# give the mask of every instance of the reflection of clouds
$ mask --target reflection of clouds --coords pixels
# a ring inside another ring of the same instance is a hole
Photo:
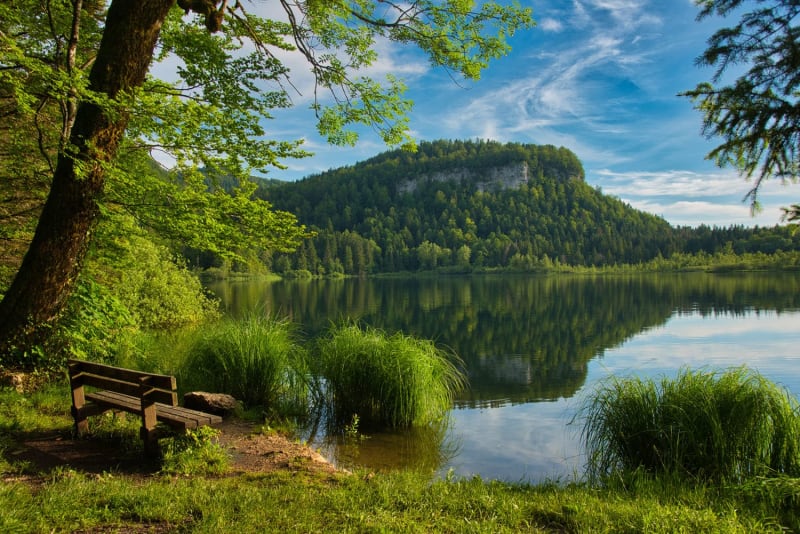
[[[695,314],[687,316],[675,316],[664,326],[641,334],[619,347],[605,351],[602,360],[590,363],[588,384],[606,375],[673,375],[681,368],[707,368],[716,370],[745,365],[758,371],[771,380],[785,385],[796,395],[800,395],[800,356],[796,356],[796,348],[800,339],[800,312],[770,313],[752,313],[742,316],[715,316],[704,319]]]
[[[800,312],[793,312],[779,313],[771,311],[749,312],[743,317],[734,317],[729,315],[717,316],[712,320],[704,319],[696,314],[675,316],[666,324],[672,336],[679,338],[712,338],[726,336],[751,336],[754,341],[762,341],[765,334],[789,334],[792,327],[800,326]]]
[[[457,410],[453,412],[453,431],[459,436],[461,447],[458,455],[444,471],[451,467],[457,476],[468,477],[474,475],[511,481],[538,481],[546,478],[563,479],[571,477],[581,469],[583,464],[573,429],[565,427],[565,422],[572,418],[571,403],[563,400],[557,402],[537,403],[482,410]]]

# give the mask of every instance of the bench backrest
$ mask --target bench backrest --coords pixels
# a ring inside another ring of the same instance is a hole
[[[73,390],[83,386],[91,386],[132,396],[138,397],[148,402],[157,402],[177,407],[177,389],[176,380],[174,376],[149,373],[81,360],[69,359],[68,364],[70,382]]]

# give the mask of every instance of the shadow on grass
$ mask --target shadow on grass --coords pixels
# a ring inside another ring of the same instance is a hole
[[[34,475],[43,475],[55,469],[72,469],[86,473],[99,474],[111,472],[145,476],[157,473],[160,468],[159,462],[145,458],[142,447],[133,446],[130,436],[98,437],[74,438],[71,427],[61,429],[26,432],[17,431],[3,436],[3,447],[0,447],[0,455],[5,465],[0,465],[0,471],[4,476],[10,473]]]

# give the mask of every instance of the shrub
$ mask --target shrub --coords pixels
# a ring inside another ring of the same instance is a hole
[[[643,470],[657,474],[671,474],[694,479],[738,482],[752,477],[785,474],[792,476],[800,475],[800,423],[797,400],[782,388],[747,368],[736,368],[722,373],[684,370],[673,380],[664,378],[658,383],[651,379],[611,377],[599,386],[583,407],[583,438],[588,454],[588,475],[595,482],[613,473]]]
[[[188,270],[183,259],[174,256],[167,248],[157,244],[145,237],[132,234],[121,244],[116,240],[121,252],[113,258],[108,276],[114,293],[130,311],[137,325],[147,329],[172,329],[191,324],[197,324],[218,316],[218,303],[204,290],[198,277]]]
[[[224,473],[228,470],[230,463],[230,457],[223,447],[216,441],[221,431],[205,426],[194,430],[162,440],[162,459],[161,472],[165,474],[194,475],[219,475]]]
[[[374,328],[361,328],[355,325],[333,326],[328,334],[319,339],[317,345],[319,373],[326,381],[326,393],[335,418],[339,423],[348,423],[356,414],[362,424],[395,427],[406,427],[426,424],[440,419],[450,407],[454,396],[465,386],[465,377],[455,364],[455,358],[437,347],[431,341],[418,339],[398,333],[391,336]]]
[[[282,415],[306,409],[307,401],[307,365],[305,351],[295,339],[293,326],[289,321],[253,315],[243,319],[222,321],[205,334],[198,337],[189,349],[182,376],[186,376],[192,386],[232,395],[249,407],[260,406]]]

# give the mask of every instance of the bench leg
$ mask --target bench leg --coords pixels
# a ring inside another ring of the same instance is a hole
[[[86,402],[85,400],[84,389],[81,383],[71,380],[71,388],[72,406],[71,410],[74,421],[75,434],[80,437],[88,433],[88,420],[85,411]]]
[[[89,430],[88,423],[88,419],[83,410],[72,407],[72,414],[74,421],[74,428],[75,432],[78,437],[82,437],[86,435]]]
[[[156,408],[154,403],[143,404],[142,409],[142,426],[140,432],[140,436],[144,442],[145,454],[151,457],[157,457],[160,453],[156,428],[157,424],[156,412]]]
[[[156,458],[160,456],[160,448],[157,435],[155,429],[147,430],[144,427],[140,429],[140,435],[143,441],[145,454],[147,457]]]

